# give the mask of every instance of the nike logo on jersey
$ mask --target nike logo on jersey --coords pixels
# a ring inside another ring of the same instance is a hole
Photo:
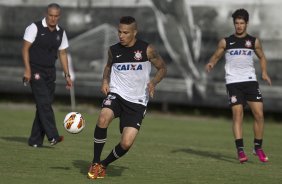
[[[42,33],[41,36],[44,36],[45,34],[46,33]]]
[[[237,42],[230,42],[230,45],[232,45],[236,43]]]
[[[256,97],[257,100],[258,98],[258,100],[262,98],[263,97]]]
[[[120,55],[116,55],[116,58],[118,58],[122,56],[121,53]]]

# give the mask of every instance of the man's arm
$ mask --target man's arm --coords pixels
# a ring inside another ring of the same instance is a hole
[[[66,49],[61,49],[63,50],[59,50],[59,56],[62,68],[65,74],[65,77],[67,84],[66,88],[69,89],[71,88],[73,84],[72,85],[72,81],[70,77],[68,64],[68,60],[67,53]]]
[[[271,85],[271,80],[267,73],[267,63],[266,58],[263,51],[262,46],[259,40],[260,39],[256,39],[255,44],[255,52],[260,62],[261,69],[262,75],[262,79],[266,81],[267,81],[268,84]]]
[[[167,72],[167,68],[165,63],[162,58],[157,51],[152,45],[149,45],[147,49],[147,56],[149,60],[157,70],[156,74],[155,75],[152,79],[148,84],[148,88],[149,92],[151,98],[153,98],[155,89],[155,87],[165,76]]]
[[[23,42],[22,53],[22,57],[25,69],[24,72],[24,80],[27,82],[29,82],[31,78],[31,70],[30,65],[29,50],[32,44],[32,43],[29,42],[24,40]]]
[[[223,55],[226,47],[226,42],[224,38],[220,40],[218,44],[217,48],[213,55],[211,57],[208,63],[206,64],[205,69],[208,72],[210,72],[214,67],[219,60]]]
[[[103,94],[107,95],[110,91],[109,87],[110,77],[111,72],[112,60],[112,54],[109,48],[108,53],[108,58],[107,63],[104,69],[102,83],[101,90]]]

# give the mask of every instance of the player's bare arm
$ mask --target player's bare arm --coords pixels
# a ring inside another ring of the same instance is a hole
[[[165,63],[162,58],[157,51],[152,45],[149,45],[147,49],[147,55],[149,60],[157,70],[157,71],[154,77],[150,82],[148,85],[149,93],[151,97],[152,98],[153,98],[155,87],[165,76],[167,72],[167,68]]]
[[[31,78],[31,72],[29,58],[29,50],[32,44],[32,43],[29,42],[24,40],[23,42],[22,53],[22,57],[25,68],[24,73],[24,77],[27,83],[28,82],[29,82]]]
[[[112,60],[112,54],[109,48],[108,53],[108,60],[106,65],[104,69],[102,83],[101,89],[102,93],[106,95],[110,92],[109,87],[110,76],[111,72]]]
[[[262,75],[262,79],[266,81],[267,81],[268,84],[271,85],[271,80],[269,76],[268,77],[267,68],[267,63],[266,58],[263,51],[261,43],[259,39],[256,39],[255,44],[255,52],[260,62],[261,69]]]
[[[208,72],[210,72],[214,67],[218,61],[223,55],[226,47],[226,42],[224,38],[219,41],[219,42],[216,50],[212,56],[207,64],[206,63],[205,70]]]
[[[61,64],[62,67],[65,74],[65,78],[66,82],[67,83],[66,88],[69,89],[71,88],[73,84],[71,79],[70,77],[68,64],[68,60],[67,53],[66,49],[62,49],[64,50],[59,50],[59,56]]]

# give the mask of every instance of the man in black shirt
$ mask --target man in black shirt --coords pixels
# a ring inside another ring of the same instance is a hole
[[[25,68],[23,79],[25,83],[30,83],[36,106],[36,113],[32,128],[30,137],[28,141],[29,146],[38,147],[42,146],[45,135],[52,146],[63,140],[63,136],[59,136],[52,107],[52,103],[55,89],[56,71],[55,65],[58,55],[60,59],[63,70],[65,74],[66,84],[67,82],[66,88],[69,89],[72,87],[72,82],[70,78],[66,48],[69,46],[65,31],[58,25],[59,17],[60,19],[61,7],[57,4],[53,3],[48,5],[47,9],[46,16],[43,20],[33,23],[26,28],[24,36],[22,51],[22,55]]]

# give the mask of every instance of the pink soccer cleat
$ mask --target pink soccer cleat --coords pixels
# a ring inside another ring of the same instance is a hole
[[[253,150],[253,154],[258,156],[259,160],[262,162],[268,162],[268,158],[265,154],[263,150],[261,148],[259,149]]]
[[[240,151],[236,154],[238,154],[238,159],[240,162],[241,163],[247,162],[248,160],[247,156],[245,155],[244,151]]]

